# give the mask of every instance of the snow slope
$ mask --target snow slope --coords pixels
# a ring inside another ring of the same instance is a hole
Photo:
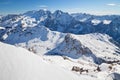
[[[93,63],[89,63],[83,60],[81,60],[79,61],[71,58],[65,59],[59,56],[38,56],[22,48],[18,47],[17,47],[3,43],[0,42],[0,80],[106,80],[107,76],[112,73],[115,72],[119,73],[120,69],[119,68],[120,66],[118,65],[112,65],[113,69],[114,70],[109,71],[109,68],[108,68],[110,64],[104,64],[100,65],[100,67],[102,71],[98,72],[94,72],[94,71],[96,68],[98,66]],[[80,74],[73,71],[71,73],[71,70],[73,66],[83,67],[84,69],[88,69],[89,71],[88,73],[84,73]],[[115,67],[115,71],[114,69]]]
[[[118,51],[119,53],[119,48],[113,43],[110,42],[110,39],[113,39],[111,37],[105,34],[95,33],[93,34],[79,35],[73,35],[73,37],[74,37],[82,43],[82,45],[83,45],[89,48],[94,55],[101,58],[105,58],[105,57],[109,58],[109,57],[113,59],[114,61],[114,58],[119,60],[120,58],[120,54],[116,52]]]
[[[0,80],[81,80],[78,76],[66,70],[61,68],[56,65],[50,64],[43,60],[41,57],[34,54],[22,48],[16,47],[6,44],[0,42]],[[84,80],[84,78],[82,79]]]

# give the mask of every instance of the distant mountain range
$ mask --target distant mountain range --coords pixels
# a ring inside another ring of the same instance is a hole
[[[109,15],[99,16],[87,14],[78,13],[74,14],[70,14],[66,12],[62,12],[61,10],[57,10],[53,13],[52,13],[49,11],[44,10],[41,10],[37,11],[29,11],[23,14],[17,15],[10,15],[4,16],[0,18],[0,26],[5,28],[4,32],[7,32],[11,30],[10,28],[15,29],[16,27],[16,29],[21,27],[25,28],[37,26],[42,25],[48,28],[53,31],[57,31],[65,33],[81,34],[96,33],[103,33],[107,34],[113,38],[113,39],[119,43],[120,43],[120,16],[118,15]],[[3,34],[2,32],[1,34]]]

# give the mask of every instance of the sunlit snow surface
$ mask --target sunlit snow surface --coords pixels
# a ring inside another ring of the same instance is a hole
[[[39,56],[32,53],[24,49],[17,47],[16,47],[6,44],[0,42],[0,76],[0,80],[34,80],[68,80],[101,80],[105,80],[110,73],[115,72],[120,72],[120,66],[118,65],[113,66],[113,71],[109,71],[109,70],[108,66],[111,64],[101,64],[100,67],[102,71],[100,72],[95,72],[93,71],[96,67],[98,65],[90,63],[83,60],[77,60],[69,58],[68,60],[64,60],[63,57],[57,56]],[[74,72],[71,72],[71,68],[74,66],[78,66],[86,68],[84,69],[89,69],[89,72],[87,73],[82,73],[82,74]],[[114,69],[115,67],[115,71]]]

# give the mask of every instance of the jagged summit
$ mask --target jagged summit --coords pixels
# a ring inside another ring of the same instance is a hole
[[[54,17],[58,17],[64,14],[69,14],[66,12],[64,12],[60,10],[56,10],[53,14]]]

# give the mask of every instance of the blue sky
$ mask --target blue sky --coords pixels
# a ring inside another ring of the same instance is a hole
[[[79,12],[86,13],[97,14],[101,15],[106,14],[119,14],[120,16],[120,0],[0,0],[0,14],[4,15],[9,14],[21,13],[31,10],[38,10],[42,8],[45,8],[51,11],[54,11],[59,9],[60,10],[71,13]]]

